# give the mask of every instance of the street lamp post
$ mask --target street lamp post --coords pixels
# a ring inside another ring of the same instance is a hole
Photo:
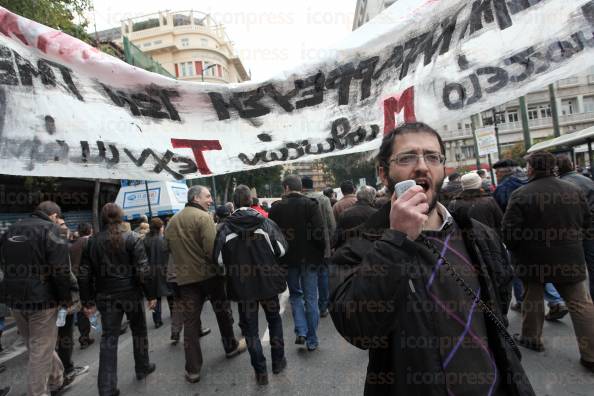
[[[216,195],[217,197],[216,186],[215,177],[211,175],[211,179],[213,191],[213,205],[216,211]],[[202,69],[201,72],[201,79],[203,83],[204,81],[204,73],[208,70],[216,66],[216,64],[212,64],[207,67]]]

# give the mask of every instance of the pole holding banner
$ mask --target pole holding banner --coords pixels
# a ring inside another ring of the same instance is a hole
[[[476,134],[476,128],[477,122],[476,124],[477,115],[472,115],[471,118],[471,128],[473,136],[474,142],[474,148],[476,163],[476,168],[477,170],[481,169],[481,165],[480,158],[481,154],[480,153],[478,142]]]
[[[532,146],[531,139],[527,111],[527,107],[525,97],[521,96],[519,99],[522,128],[523,132],[524,144],[525,151],[529,151],[527,150]]]
[[[550,97],[550,104],[552,115],[553,123],[554,137],[560,137],[560,130],[558,110],[556,99],[555,89],[554,84],[549,84],[548,88]]]

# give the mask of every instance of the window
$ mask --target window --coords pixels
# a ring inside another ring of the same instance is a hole
[[[460,130],[462,130],[462,124],[460,123],[457,124],[457,129]]]
[[[162,44],[162,40],[156,40],[152,43],[155,45],[159,45]]]
[[[466,159],[473,158],[475,157],[475,153],[474,146],[463,146],[462,149],[462,154]]]
[[[215,76],[215,72],[214,70],[215,68],[211,62],[205,61],[204,64],[204,71],[205,69],[204,75],[213,77]]]
[[[145,42],[147,43],[143,43],[142,47],[143,45],[143,47],[147,47],[151,46],[151,43],[149,42]]]
[[[590,96],[588,97],[584,97],[584,112],[588,113],[593,112],[594,112],[594,96]]]
[[[448,126],[447,125],[443,125],[443,129],[444,131],[448,131]]]
[[[575,105],[573,100],[563,100],[562,103],[562,115],[569,115],[574,114],[575,110]]]
[[[540,110],[540,118],[548,118],[552,117],[551,108],[550,104],[546,104],[548,105],[543,105],[539,106]]]
[[[181,46],[184,47],[188,47],[189,45],[189,39],[187,38],[182,38],[181,41]]]
[[[536,107],[535,107],[528,108],[528,112],[527,110],[529,120],[533,120],[538,119],[538,110]]]
[[[204,38],[202,38],[201,41],[201,46],[203,47],[207,47],[209,46],[209,42],[208,39]]]
[[[518,122],[518,120],[519,120],[517,111],[511,111],[513,112],[508,112],[508,122],[512,123],[514,122]]]
[[[195,75],[193,62],[182,62],[181,64],[180,62],[181,68],[181,73],[182,77],[191,76]]]
[[[580,79],[576,76],[568,78],[560,80],[559,81],[559,86],[563,86],[574,85],[578,84],[579,80]]]

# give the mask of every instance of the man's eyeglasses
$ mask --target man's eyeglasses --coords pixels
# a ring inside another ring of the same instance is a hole
[[[439,153],[413,154],[415,153],[404,153],[397,155],[389,161],[389,164],[393,162],[400,166],[408,166],[417,165],[419,158],[423,158],[426,164],[432,166],[437,166],[445,164],[445,156]]]

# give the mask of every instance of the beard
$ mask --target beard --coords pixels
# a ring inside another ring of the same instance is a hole
[[[444,181],[443,177],[436,185],[432,185],[431,189],[432,191],[432,199],[429,203],[429,208],[427,214],[431,213],[435,208],[437,204],[438,200],[438,196]],[[390,197],[394,194],[395,190],[395,185],[400,182],[405,180],[398,180],[388,175],[388,183],[386,187],[390,193]],[[413,179],[419,177],[426,177],[425,175],[415,174]]]

